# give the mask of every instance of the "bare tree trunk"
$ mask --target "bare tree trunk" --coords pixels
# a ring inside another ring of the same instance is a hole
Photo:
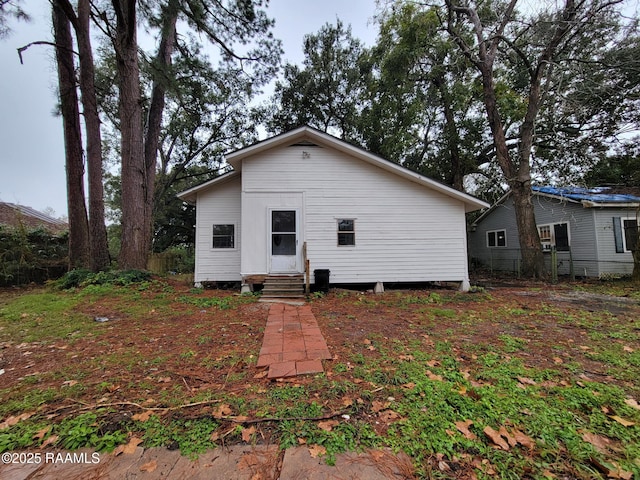
[[[146,176],[145,201],[145,228],[149,242],[148,250],[151,250],[153,235],[155,188],[157,156],[166,94],[168,81],[168,70],[171,65],[171,58],[175,46],[176,24],[178,16],[179,6],[177,0],[171,0],[163,10],[163,21],[161,39],[157,55],[153,64],[154,76],[150,106],[147,121],[145,139],[145,172]]]
[[[90,266],[91,270],[98,271],[106,269],[110,264],[110,257],[108,247],[104,210],[103,169],[102,146],[98,108],[95,86],[95,70],[90,35],[90,0],[78,0],[78,19],[76,31],[80,61],[80,87],[82,99],[87,139],[88,186],[89,200],[89,226],[91,255]]]
[[[136,0],[111,0],[117,17],[115,42],[116,64],[118,76],[119,98],[119,110],[121,141],[122,222],[121,248],[118,261],[120,269],[146,269],[148,249],[145,214],[145,199],[146,181],[144,157],[142,101],[140,87],[140,75],[137,46]]]
[[[63,121],[65,148],[69,228],[69,268],[87,268],[89,264],[90,253],[89,246],[89,232],[84,192],[84,166],[80,123],[76,85],[73,45],[69,20],[61,8],[58,1],[54,0],[52,4],[52,20],[54,32],[60,102]]]

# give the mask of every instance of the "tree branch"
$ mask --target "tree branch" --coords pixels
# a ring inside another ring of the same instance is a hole
[[[22,53],[32,46],[37,45],[44,45],[51,46],[55,48],[59,48],[65,50],[70,51],[77,56],[79,54],[72,49],[69,49],[61,45],[59,45],[53,42],[45,41],[36,41],[28,44],[17,49],[21,64],[24,64]]]

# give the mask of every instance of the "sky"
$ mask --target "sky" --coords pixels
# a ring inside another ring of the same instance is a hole
[[[57,103],[55,61],[51,47],[35,45],[23,53],[24,64],[20,64],[17,49],[33,41],[51,40],[50,5],[47,0],[27,0],[23,2],[25,11],[33,18],[30,23],[12,22],[13,32],[8,38],[0,40],[0,63],[2,72],[0,76],[0,201],[22,204],[42,211],[52,209],[56,218],[67,215],[62,119],[53,114]],[[325,23],[335,24],[337,17],[352,28],[353,36],[370,46],[376,41],[377,29],[372,18],[376,11],[375,0],[270,0],[268,14],[276,20],[274,36],[282,40],[284,50],[283,63],[301,63],[303,59],[302,44],[304,35],[317,32]]]

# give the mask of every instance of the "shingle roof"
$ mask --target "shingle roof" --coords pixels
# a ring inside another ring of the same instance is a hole
[[[62,232],[68,229],[68,225],[65,221],[53,218],[28,206],[4,202],[0,202],[0,225],[5,225],[15,227],[22,225],[32,228],[42,227],[46,229],[57,233]]]

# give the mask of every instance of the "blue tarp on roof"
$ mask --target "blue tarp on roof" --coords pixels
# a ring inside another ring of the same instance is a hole
[[[587,201],[595,203],[636,203],[640,202],[640,197],[628,194],[619,194],[611,193],[611,187],[596,187],[592,188],[576,187],[562,187],[540,186],[533,186],[532,189],[535,192],[561,197],[577,201]]]

